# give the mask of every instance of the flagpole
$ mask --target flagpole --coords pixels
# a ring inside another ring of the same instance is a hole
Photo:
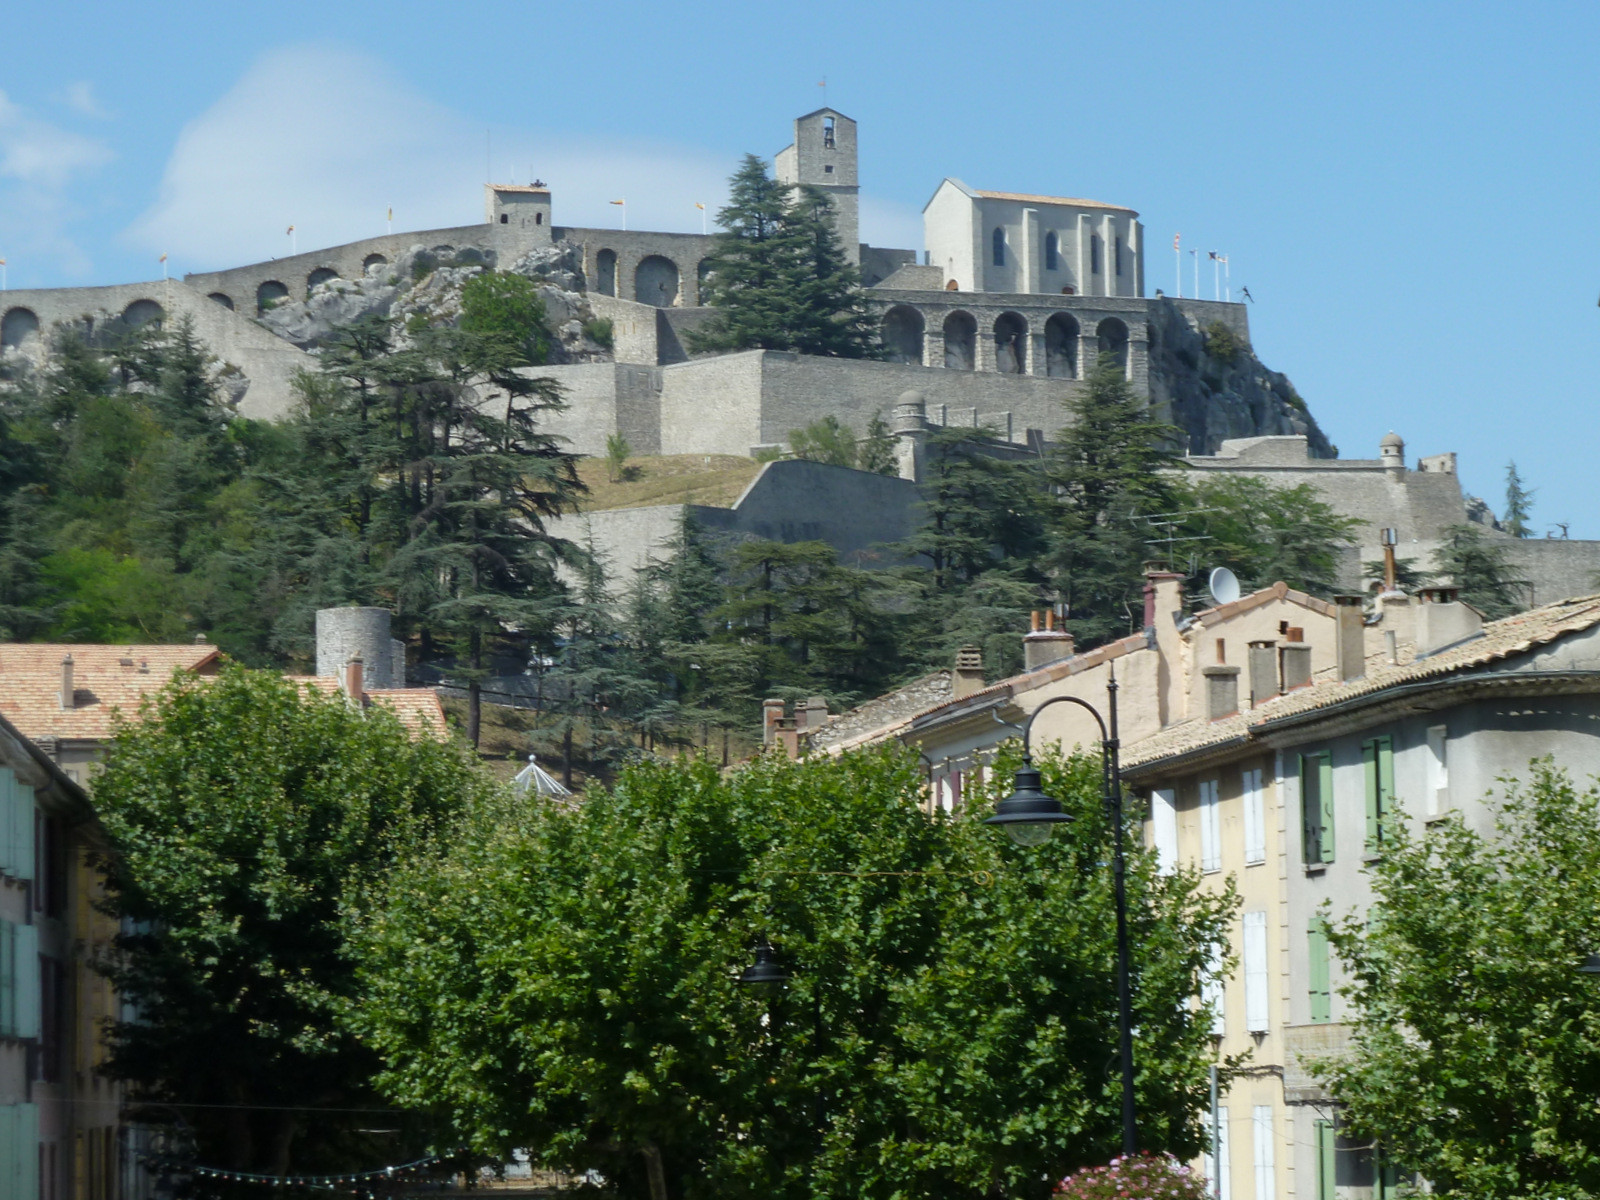
[[[1231,303],[1231,271],[1228,258],[1225,255],[1222,260],[1224,268],[1225,296],[1227,302]]]
[[[1214,270],[1214,300],[1219,302],[1221,298],[1220,281],[1220,262],[1215,251],[1211,252]]]
[[[1180,245],[1181,233],[1175,233],[1173,244],[1175,259],[1176,293],[1178,298],[1182,298],[1181,273],[1181,252]]]

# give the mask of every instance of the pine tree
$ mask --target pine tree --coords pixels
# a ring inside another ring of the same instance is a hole
[[[1503,546],[1474,526],[1464,524],[1450,527],[1434,554],[1435,577],[1451,581],[1459,590],[1461,599],[1475,606],[1490,620],[1503,618],[1526,608],[1528,581],[1514,578]]]
[[[1506,532],[1517,538],[1531,537],[1532,531],[1528,523],[1535,489],[1525,489],[1514,461],[1510,461],[1507,468],[1506,503],[1503,524]]]
[[[860,289],[859,275],[839,243],[829,198],[814,188],[797,189],[772,179],[763,160],[748,154],[730,181],[730,202],[717,214],[721,231],[708,264],[704,301],[720,310],[712,320],[689,334],[691,349],[700,352],[761,348],[840,357],[875,357],[879,351],[876,325]]]
[[[1045,560],[1053,585],[1067,607],[1066,625],[1082,645],[1091,645],[1129,632],[1140,616],[1141,566],[1153,554],[1144,517],[1176,508],[1172,483],[1160,470],[1179,461],[1167,448],[1179,431],[1152,419],[1145,405],[1134,395],[1116,358],[1103,353],[1081,390],[1067,403],[1071,422],[1062,432],[1046,470],[1060,500]]]

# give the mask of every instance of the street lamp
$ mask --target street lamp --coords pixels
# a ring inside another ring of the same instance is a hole
[[[754,962],[738,976],[736,982],[744,986],[761,987],[777,989],[788,983],[790,977],[764,933],[754,943]]]
[[[1600,950],[1588,954],[1584,961],[1577,969],[1579,973],[1592,976],[1600,975]]]
[[[1052,704],[1062,702],[1078,705],[1093,716],[1101,734],[1102,777],[1105,800],[1113,822],[1114,842],[1113,867],[1117,938],[1117,970],[1124,1156],[1138,1152],[1134,1081],[1129,941],[1128,937],[1122,792],[1118,757],[1117,682],[1113,673],[1107,685],[1110,728],[1095,707],[1075,696],[1058,696],[1047,700],[1033,711],[1023,727],[1023,764],[1014,774],[1014,793],[997,804],[995,813],[984,823],[998,826],[1019,846],[1037,846],[1048,840],[1057,825],[1071,820],[1058,800],[1043,791],[1040,774],[1031,759],[1031,727],[1041,712]]]

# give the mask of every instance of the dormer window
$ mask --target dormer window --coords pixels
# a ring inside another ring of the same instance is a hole
[[[823,144],[825,149],[832,149],[836,147],[835,136],[835,119],[830,116],[823,119]]]

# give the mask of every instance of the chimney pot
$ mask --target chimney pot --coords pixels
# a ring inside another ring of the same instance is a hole
[[[1342,682],[1362,677],[1365,672],[1365,645],[1363,599],[1360,595],[1335,595],[1338,679]]]
[[[981,650],[976,646],[968,645],[960,648],[957,653],[952,674],[952,698],[958,699],[974,694],[984,688],[984,668]]]
[[[774,743],[779,723],[783,719],[785,711],[785,702],[780,698],[769,698],[763,701],[763,744],[768,745]]]
[[[1024,634],[1024,669],[1029,671],[1037,669],[1053,662],[1072,657],[1075,652],[1075,640],[1073,635],[1063,630],[1048,629]]]
[[[1248,642],[1247,655],[1249,670],[1250,704],[1254,707],[1279,694],[1280,688],[1275,640],[1257,640]]]
[[[1041,629],[1042,623],[1042,613],[1038,610],[1033,610],[1030,615],[1031,617],[1031,631],[1037,632]]]
[[[1311,658],[1312,648],[1301,640],[1292,639],[1280,649],[1282,689],[1285,692],[1310,684],[1312,676]]]
[[[1238,680],[1241,670],[1238,666],[1218,663],[1201,667],[1201,672],[1206,681],[1205,690],[1206,714],[1208,719],[1217,720],[1238,712]]]
[[[343,692],[348,698],[355,703],[359,704],[363,702],[365,692],[364,681],[364,661],[359,656],[349,660],[346,666]]]
[[[72,710],[75,706],[75,693],[74,660],[72,655],[68,653],[61,659],[61,673],[59,702],[62,710]]]

